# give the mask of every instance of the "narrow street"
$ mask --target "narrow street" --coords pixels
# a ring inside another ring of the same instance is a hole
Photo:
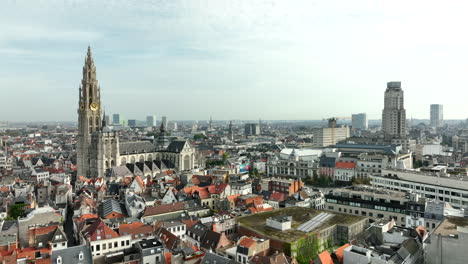
[[[67,215],[66,220],[64,223],[64,231],[67,237],[68,241],[68,247],[71,247],[76,245],[76,242],[74,236],[73,224],[72,220],[73,216],[73,210],[71,206],[68,206],[67,209]]]

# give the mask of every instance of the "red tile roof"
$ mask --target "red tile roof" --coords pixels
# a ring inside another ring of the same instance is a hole
[[[152,236],[154,234],[152,226],[145,224],[141,222],[132,222],[134,223],[125,224],[121,224],[119,227],[119,233],[121,236],[124,235],[132,235],[133,240],[134,239],[140,239],[140,238]]]
[[[343,263],[344,249],[348,248],[351,245],[348,243],[344,245],[335,250],[335,255],[336,255],[339,262],[342,263]]]
[[[105,224],[99,217],[98,220],[86,228],[83,232],[83,236],[90,241],[94,241],[104,239],[115,238],[119,237],[119,235]]]
[[[281,202],[285,200],[286,199],[286,195],[283,193],[278,192],[274,192],[270,197],[269,199],[274,201]]]
[[[319,254],[319,258],[322,264],[334,264],[330,254],[328,251],[325,251]]]
[[[148,216],[150,216],[162,214],[173,212],[180,211],[184,209],[184,203],[182,202],[175,202],[177,203],[165,204],[158,205],[151,207],[146,207],[143,217]]]
[[[349,169],[354,169],[356,165],[355,163],[351,162],[336,162],[335,166],[336,168]]]
[[[222,184],[212,185],[208,186],[208,190],[210,194],[221,194],[225,189],[228,185],[229,184],[223,183]]]
[[[253,238],[249,237],[244,237],[239,241],[239,245],[240,245],[246,248],[249,248],[255,244],[256,242]]]

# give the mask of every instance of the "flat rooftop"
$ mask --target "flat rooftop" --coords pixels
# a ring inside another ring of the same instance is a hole
[[[286,208],[282,208],[271,211],[245,216],[237,218],[239,225],[250,229],[258,233],[274,239],[289,243],[294,242],[308,235],[337,224],[344,225],[350,225],[366,218],[366,217],[342,214],[333,212],[333,216],[326,221],[309,232],[303,232],[296,229],[303,224],[312,219],[324,211],[317,210],[309,208],[295,207],[288,207]],[[273,217],[283,216],[286,215],[292,217],[291,229],[282,231],[266,226],[266,218]]]
[[[394,197],[406,197],[407,193],[399,191],[389,190],[383,188],[365,185],[353,185],[353,186],[335,189],[333,192],[334,193],[351,192],[370,193],[384,195],[386,195]]]
[[[457,217],[453,216],[447,216],[439,225],[433,232],[434,235],[438,235],[447,236],[454,235],[454,236],[459,234],[459,232],[456,227],[463,227],[468,228],[468,218]]]

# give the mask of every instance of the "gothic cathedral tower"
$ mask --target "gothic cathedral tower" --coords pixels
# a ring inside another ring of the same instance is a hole
[[[101,128],[102,120],[102,114],[100,96],[100,87],[98,86],[98,82],[96,78],[96,68],[92,57],[91,48],[88,47],[87,55],[85,60],[85,64],[83,68],[83,75],[82,82],[79,89],[78,121],[77,152],[77,163],[78,169],[77,176],[83,176],[88,177],[90,172],[90,157],[91,137],[92,133],[96,132]]]

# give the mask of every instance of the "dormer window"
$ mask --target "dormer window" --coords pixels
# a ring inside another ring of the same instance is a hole
[[[62,264],[62,258],[63,257],[59,256],[57,258],[57,264]]]
[[[79,256],[79,260],[83,260],[84,259],[84,255],[82,251],[80,251]]]

